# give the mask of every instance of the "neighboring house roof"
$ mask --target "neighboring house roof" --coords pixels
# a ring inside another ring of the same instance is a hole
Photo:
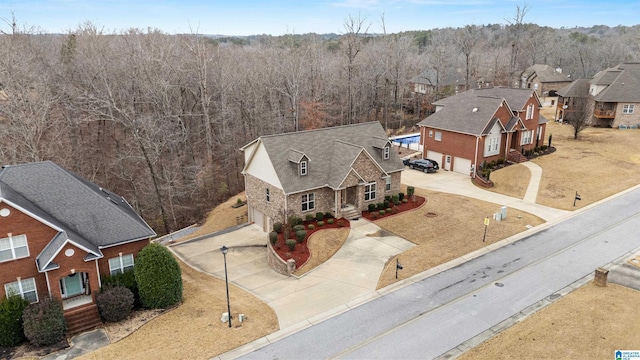
[[[410,82],[420,84],[424,84],[434,86],[427,73],[425,72],[422,73],[410,79]]]
[[[552,67],[548,65],[544,64],[534,64],[525,70],[522,74],[522,76],[526,76],[529,81],[535,77],[542,83],[553,82],[571,82],[570,78],[566,75]]]
[[[68,241],[90,253],[86,260],[102,257],[100,249],[124,243],[150,238],[156,234],[135,211],[124,198],[97,185],[49,161],[4,166],[0,171],[0,199],[42,221],[59,232],[37,257],[36,262],[40,271],[58,267],[50,262]]]
[[[592,85],[604,85],[607,87],[594,97],[595,100],[601,102],[640,102],[640,63],[622,63],[615,67],[603,70],[596,74],[591,82]]]
[[[290,194],[327,186],[334,189],[339,189],[344,179],[351,173],[354,161],[363,153],[374,161],[383,173],[387,174],[403,170],[404,166],[396,151],[390,151],[390,158],[385,161],[382,157],[381,147],[392,145],[379,122],[372,122],[305,131],[263,136],[244,146],[243,151],[254,144],[263,145],[285,193]],[[298,166],[294,162],[290,154],[304,153],[309,159],[307,176],[298,176]],[[245,174],[251,160],[249,159],[243,171]],[[254,152],[259,146],[253,146]]]
[[[485,135],[491,128],[493,116],[503,102],[511,115],[515,111],[524,111],[526,103],[532,95],[538,97],[532,89],[523,89],[495,87],[493,88],[473,89],[441,100],[433,104],[444,108],[421,121],[418,125],[444,130],[480,136]],[[522,120],[516,116],[511,116],[504,129],[509,130]],[[545,123],[544,118],[539,120],[539,124]]]
[[[571,98],[580,97],[587,97],[588,95],[590,83],[591,79],[577,79],[566,86],[557,91],[557,94],[563,97]]]

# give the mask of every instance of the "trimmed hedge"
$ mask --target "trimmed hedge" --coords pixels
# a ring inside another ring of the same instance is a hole
[[[324,218],[324,213],[322,212],[317,212],[316,215],[316,220],[318,221],[322,221]]]
[[[293,228],[294,231],[304,230],[305,228],[306,227],[302,224],[298,224],[300,225],[295,225]]]
[[[130,315],[133,308],[134,300],[134,295],[129,289],[123,286],[110,286],[103,289],[100,293],[96,295],[96,301],[101,317],[105,320],[111,322],[117,322],[125,319]]]
[[[312,224],[308,224],[307,228],[310,230],[312,230],[316,227]]]
[[[282,231],[283,225],[281,222],[275,222],[273,225],[273,231],[280,233]]]
[[[30,304],[23,312],[23,319],[24,333],[31,344],[38,346],[43,346],[55,344],[63,340],[65,336],[66,326],[64,318],[62,305],[60,301],[54,298],[49,297],[45,297],[37,303]]]
[[[307,231],[303,229],[299,230],[298,229],[295,233],[296,235],[296,239],[298,243],[302,243],[304,240],[307,234]]]
[[[318,221],[317,224],[318,227],[321,227],[325,225],[324,221]]]
[[[329,219],[334,218],[334,216],[332,212],[325,212],[324,217],[326,218],[324,219]]]
[[[138,254],[134,268],[135,278],[138,284],[140,297],[143,304],[146,308],[165,308],[176,304],[182,300],[182,295],[183,289],[181,275],[181,270],[179,264],[168,250],[162,246],[156,243],[152,243],[143,248]]]
[[[134,308],[138,309],[143,307],[142,303],[140,299],[138,287],[137,283],[135,279],[135,275],[133,269],[125,272],[112,275],[108,275],[103,278],[101,291],[102,290],[108,287],[119,286],[123,286],[130,290],[134,297]]]
[[[368,211],[371,212],[375,211],[377,207],[376,204],[371,203],[369,204],[368,205]]]
[[[277,242],[278,234],[276,231],[273,231],[269,233],[269,239],[271,244],[273,245]]]
[[[3,297],[0,301],[0,346],[7,347],[11,347],[17,345],[25,340],[22,317],[24,309],[29,305],[29,302],[18,295],[13,295],[8,298]]]
[[[331,218],[327,219],[327,224],[333,224],[334,222],[334,218]]]
[[[314,220],[314,216],[311,214],[306,214],[305,217],[306,222],[310,222]]]
[[[412,197],[413,196],[415,191],[415,187],[411,186],[408,186],[407,189],[407,195],[408,197]]]
[[[294,251],[296,246],[296,240],[292,239],[288,239],[287,241],[286,239],[286,244],[290,251]]]

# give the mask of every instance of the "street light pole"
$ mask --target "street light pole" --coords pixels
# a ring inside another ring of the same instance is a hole
[[[227,270],[226,255],[228,251],[227,247],[223,245],[220,249],[223,255],[224,259],[225,281],[226,287],[226,291],[228,314],[228,327],[230,328],[232,327],[232,323],[230,307],[229,294],[229,290],[228,279]]]

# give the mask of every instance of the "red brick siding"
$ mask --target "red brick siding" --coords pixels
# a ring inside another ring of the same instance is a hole
[[[111,258],[118,257],[121,252],[122,255],[133,254],[134,258],[137,257],[138,252],[147,245],[150,243],[149,239],[141,240],[107,248],[101,249],[104,257],[98,260],[98,264],[100,271],[100,275],[104,276],[108,275],[110,271],[108,261]]]

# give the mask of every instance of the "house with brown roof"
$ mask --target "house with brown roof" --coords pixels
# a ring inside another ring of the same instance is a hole
[[[101,324],[95,300],[103,278],[108,275],[126,271],[133,268],[136,255],[156,234],[144,221],[124,198],[85,179],[49,161],[5,166],[0,170],[0,285],[0,296],[19,295],[33,303],[49,296],[61,299],[69,333],[74,332]]]
[[[545,64],[534,64],[521,73],[521,88],[534,89],[538,96],[543,98],[550,97],[554,99],[558,90],[571,83],[571,78],[563,73],[561,68],[554,68]],[[543,105],[555,105],[550,102],[553,99],[550,99],[548,104],[543,102]]]
[[[404,168],[402,161],[392,147],[390,140],[379,122],[357,124],[259,137],[240,149],[244,152],[245,162],[243,170],[247,200],[249,220],[269,232],[275,222],[284,222],[291,216],[303,217],[318,212],[330,212],[336,217],[357,218],[369,204],[383,202],[385,195],[397,194],[400,190],[401,172]]]
[[[476,171],[482,163],[502,159],[514,162],[527,161],[522,152],[543,144],[547,120],[539,114],[540,100],[533,89],[523,89],[495,87],[496,88],[474,89],[435,102],[436,112],[419,123],[424,158],[432,159],[441,164],[441,169],[452,171],[475,177]]]

